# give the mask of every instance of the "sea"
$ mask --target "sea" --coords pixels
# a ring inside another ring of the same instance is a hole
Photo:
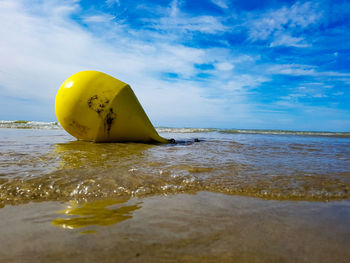
[[[342,132],[226,129],[206,128],[178,128],[158,127],[157,131],[162,136],[176,141],[168,144],[118,143],[96,143],[80,141],[71,136],[56,122],[12,121],[0,121],[0,262],[350,262],[350,132]]]

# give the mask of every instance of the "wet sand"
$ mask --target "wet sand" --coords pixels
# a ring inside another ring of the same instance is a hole
[[[258,134],[189,129],[163,129],[163,137],[177,139],[177,144],[156,145],[129,143],[106,143],[100,144],[77,141],[53,123],[26,124],[22,129],[9,127],[0,129],[0,262],[236,262],[318,262],[350,262],[350,137],[345,134],[312,133],[305,136],[298,133]]]
[[[0,254],[1,262],[320,262],[349,262],[350,254],[350,200],[331,202],[277,201],[238,196],[232,196],[207,192],[199,192],[195,194],[182,194],[141,198],[103,200],[91,202],[89,208],[72,215],[61,213],[73,206],[71,202],[35,202],[17,206],[6,206],[0,210],[0,244]],[[81,208],[84,203],[74,205]],[[115,215],[111,222],[111,214]],[[67,221],[62,225],[62,219]]]

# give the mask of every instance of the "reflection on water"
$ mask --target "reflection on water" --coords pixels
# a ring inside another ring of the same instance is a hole
[[[80,204],[76,201],[72,201],[68,202],[66,209],[58,212],[66,215],[71,217],[67,218],[59,218],[52,221],[52,225],[59,226],[65,229],[73,229],[95,225],[96,226],[106,226],[119,223],[128,219],[132,218],[132,212],[141,208],[140,203],[133,205],[127,205],[119,206],[122,204],[128,201],[124,199],[108,199],[104,200],[97,200],[92,202],[88,202]],[[95,230],[89,230],[81,232],[86,234],[95,232]],[[109,206],[114,206],[119,205],[115,208]]]
[[[173,137],[184,143],[160,145],[150,145],[139,143],[94,143],[79,141],[71,141],[59,134],[50,136],[42,132],[37,135],[27,134],[22,131],[20,136],[0,141],[0,156],[0,205],[26,203],[24,202],[54,200],[65,201],[73,199],[81,201],[91,201],[103,198],[138,197],[207,191],[224,193],[234,195],[242,195],[281,200],[313,200],[324,201],[350,198],[350,140],[345,138],[331,138],[246,134],[201,133],[198,142],[193,141],[199,134],[172,134],[165,137]]]
[[[59,157],[59,168],[61,169],[90,167],[109,168],[117,166],[121,167],[130,165],[133,160],[141,158],[146,150],[155,146],[153,145],[138,143],[96,143],[81,141],[72,141],[70,142],[56,144],[54,150]]]
[[[260,199],[203,192],[194,195],[184,194],[142,198],[142,208],[136,210],[133,206],[140,200],[132,197],[127,203],[110,201],[88,203],[85,207],[74,202],[66,204],[75,208],[67,208],[69,215],[55,214],[63,205],[56,202],[44,202],[18,206],[8,206],[0,210],[0,248],[1,262],[139,262],[202,262],[211,262],[268,263],[275,262],[292,263],[296,262],[339,263],[348,263],[350,256],[350,201],[332,202],[292,202],[268,201]],[[59,223],[72,227],[86,226],[73,230],[68,230],[52,225],[52,220],[58,217],[70,219]],[[114,225],[102,226],[113,222],[108,217],[124,220],[129,216],[133,218]],[[107,210],[117,211],[126,217],[118,217],[117,212],[113,213]],[[99,235],[81,235],[76,233],[90,234],[97,231]],[[78,212],[74,211],[77,207],[82,208]],[[127,212],[122,211],[123,206]]]

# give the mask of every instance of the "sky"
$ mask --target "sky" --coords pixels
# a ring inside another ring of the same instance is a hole
[[[56,121],[54,109],[55,96],[59,87],[68,77],[81,70],[96,70],[104,72],[130,84],[152,122],[155,126],[216,128],[306,130],[313,131],[350,131],[350,1],[326,0],[317,1],[181,0],[146,0],[142,1],[120,0],[0,0],[0,120],[21,120]]]

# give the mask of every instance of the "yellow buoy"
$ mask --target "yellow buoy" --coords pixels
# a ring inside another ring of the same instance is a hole
[[[128,141],[141,142],[155,142],[166,143],[170,141],[158,135],[156,131],[129,85],[111,76],[101,72],[95,71],[83,71],[73,75],[62,84],[56,96],[55,105],[55,110],[57,118],[63,128],[70,134],[78,139],[97,142],[124,142]]]

